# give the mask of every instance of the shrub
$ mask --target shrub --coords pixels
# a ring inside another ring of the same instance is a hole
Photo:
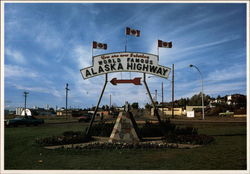
[[[171,123],[170,124],[170,120],[165,120],[167,121],[162,121],[161,126],[159,124],[155,124],[148,121],[140,128],[139,127],[139,132],[140,136],[145,137],[157,137],[172,134],[182,134],[186,135],[193,134],[198,134],[198,129],[190,127],[182,128],[176,127],[176,125]],[[103,136],[108,137],[111,135],[114,125],[114,123],[100,123],[93,125],[93,126],[91,130],[91,135],[96,136]]]
[[[197,128],[189,127],[182,128],[176,127],[176,125],[169,122],[171,121],[167,120],[161,123],[161,127],[159,124],[155,124],[148,122],[146,122],[146,123],[143,127],[139,129],[142,137],[157,137],[166,135],[177,134],[189,135],[198,134],[198,130]]]
[[[210,143],[214,141],[214,138],[211,136],[205,135],[199,134],[201,135],[195,134],[187,135],[179,134],[181,135],[173,134],[172,135],[168,135],[166,138],[166,141],[170,143],[177,143],[194,144],[205,145]]]
[[[42,138],[38,138],[36,139],[36,143],[42,146],[58,145],[71,144],[81,143],[85,142],[89,142],[91,139],[91,138],[86,136],[85,133],[86,132],[78,132],[68,131],[63,133],[63,136],[54,136]]]
[[[242,108],[244,109],[236,109],[234,110],[234,114],[237,115],[246,114],[247,113],[246,108]]]
[[[160,137],[165,136],[167,142],[172,143],[197,144],[201,145],[210,143],[215,140],[213,137],[205,135],[198,135],[198,128],[188,127],[184,127],[182,128],[178,127],[174,124],[170,123],[170,120],[166,120],[161,123],[161,127],[159,124],[154,124],[150,122],[146,122],[139,130],[140,136],[145,137]],[[91,140],[91,137],[86,137],[85,132],[77,131],[65,131],[62,136],[54,136],[36,139],[36,143],[42,146],[57,145],[72,144],[88,142]],[[110,136],[114,126],[114,123],[101,123],[93,125],[91,132],[91,136],[103,136],[108,137]]]
[[[63,131],[63,136],[68,137],[75,136],[79,136],[84,134],[84,132],[78,131],[65,131],[64,133]]]
[[[139,132],[142,137],[156,137],[161,136],[163,135],[160,127],[159,124],[155,124],[148,122],[145,123],[147,124],[144,124],[142,128],[139,128]]]
[[[109,137],[111,135],[114,125],[114,123],[100,123],[93,125],[91,129],[91,135],[96,136],[100,136]]]
[[[177,127],[174,132],[175,134],[180,135],[197,135],[198,133],[198,129],[197,128],[189,127],[181,128]]]

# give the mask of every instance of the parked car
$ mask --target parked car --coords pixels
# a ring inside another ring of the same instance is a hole
[[[44,120],[42,119],[38,119],[32,116],[25,116],[21,117],[17,117],[13,119],[8,120],[7,119],[5,123],[7,127],[13,126],[15,127],[20,125],[24,125],[28,126],[32,125],[36,126],[42,124],[44,124]]]
[[[81,122],[89,122],[91,119],[93,115],[92,113],[87,113],[83,114],[83,115],[79,117],[78,121]]]

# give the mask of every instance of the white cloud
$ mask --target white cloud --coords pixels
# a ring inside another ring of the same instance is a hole
[[[35,23],[37,24],[33,26],[33,31],[31,34],[31,35],[37,43],[38,43],[44,48],[48,50],[51,50],[56,49],[62,47],[64,43],[62,39],[62,31],[58,31],[54,26],[49,23],[49,21],[42,20]]]
[[[90,79],[84,80],[81,75],[79,70],[77,69],[72,69],[68,67],[64,66],[63,69],[66,73],[65,77],[68,79],[70,79],[71,83],[69,83],[70,92],[70,96],[76,100],[82,97],[83,98],[86,100],[86,98],[97,98],[97,92],[98,94],[100,93],[96,91],[100,91],[101,86],[103,86],[104,80],[103,76],[95,77],[94,79]]]
[[[246,91],[246,83],[244,82],[237,82],[233,83],[225,83],[215,84],[207,85],[205,88],[205,93],[210,94],[218,94],[226,92],[227,93],[231,93],[229,92],[234,93],[236,90],[236,92],[240,92],[241,90],[243,93],[245,89]]]
[[[47,66],[49,65],[48,61],[44,58],[38,56],[36,57],[35,58],[35,59],[38,63],[42,65]]]
[[[224,19],[233,15],[235,15],[236,12],[237,14],[237,10],[233,10],[235,11],[231,11],[223,15],[216,15],[218,14],[213,15],[209,14],[210,13],[206,14],[203,12],[197,15],[196,16],[196,20],[192,22],[191,22],[187,25],[183,25],[181,22],[181,27],[179,26],[175,27],[178,29],[176,29],[172,32],[169,34],[168,32],[168,36],[173,37],[173,36],[175,37],[177,36],[178,38],[180,33],[184,33],[202,25],[203,24],[207,24],[211,22],[218,21]],[[216,28],[223,27],[221,26],[216,26]],[[209,29],[211,29],[210,27]]]
[[[239,39],[240,39],[240,36],[238,35],[228,35],[228,36],[221,38],[217,38],[217,40],[206,42],[189,47],[186,47],[191,44],[186,42],[185,41],[181,43],[180,40],[176,40],[174,44],[173,42],[173,48],[164,48],[160,49],[160,55],[159,53],[160,58],[160,62],[163,64],[167,64],[170,62],[175,62],[180,60],[184,58],[187,59],[187,58],[187,57],[191,56],[193,57],[194,54],[198,52],[206,52],[208,48],[209,49],[214,46],[218,47],[223,44],[226,43]],[[150,48],[150,52],[156,54],[156,44],[154,43],[152,43]],[[190,63],[192,60],[192,58],[188,58],[188,60],[185,60],[185,62],[189,61]],[[202,59],[197,59],[198,61],[202,61]]]
[[[29,91],[34,92],[45,93],[50,94],[55,97],[60,97],[58,98],[64,97],[64,93],[63,92],[58,90],[53,87],[48,88],[44,87],[25,86],[18,84],[12,84],[12,87],[13,85],[16,89]]]
[[[91,47],[87,48],[87,47],[80,45],[78,45],[73,48],[73,52],[72,55],[73,53],[72,59],[75,60],[76,63],[78,68],[81,69],[92,65],[91,60],[92,62]]]
[[[237,93],[246,93],[246,83],[244,82],[219,82],[213,81],[215,82],[208,81],[204,81],[204,93],[211,96],[214,95],[220,95],[224,93],[228,94]],[[176,99],[189,97],[189,98],[193,96],[195,94],[197,94],[201,92],[201,82],[197,80],[197,81],[178,83],[177,83],[175,87],[175,91]]]
[[[110,84],[108,86],[107,84],[107,89],[105,92],[106,95],[105,96],[106,103],[108,103],[110,93],[112,96],[112,103],[116,103],[115,104],[120,106],[124,105],[127,100],[130,103],[137,102],[141,104],[149,103],[150,101],[150,99],[148,95],[146,95],[146,89],[144,85],[139,86],[135,86],[131,84],[119,84],[115,86],[114,86]]]
[[[34,15],[30,15],[33,10],[25,15],[19,15],[23,13],[10,14],[6,21],[6,30],[9,34],[6,35],[8,45],[24,39],[34,45],[34,52],[39,49],[38,53],[41,53],[47,57],[35,57],[37,62],[45,67],[36,67],[36,63],[28,69],[28,65],[24,67],[10,65],[6,65],[5,70],[6,82],[14,82],[18,84],[17,88],[25,89],[43,93],[47,93],[51,92],[53,96],[61,96],[65,95],[65,90],[61,81],[69,82],[71,102],[78,102],[87,105],[96,104],[105,80],[104,75],[83,81],[79,70],[92,65],[91,46],[86,44],[91,42],[93,39],[101,42],[108,43],[110,51],[123,50],[124,39],[124,30],[126,26],[141,30],[141,37],[137,38],[131,37],[128,46],[129,50],[140,48],[143,52],[151,46],[151,50],[147,50],[146,52],[157,54],[156,39],[160,39],[168,41],[172,39],[173,43],[173,49],[160,49],[160,64],[171,68],[171,64],[175,63],[176,98],[182,95],[191,96],[200,91],[200,83],[198,75],[196,72],[190,75],[185,69],[190,63],[195,64],[202,65],[204,72],[209,72],[209,74],[204,74],[205,80],[218,80],[217,84],[205,81],[205,92],[216,93],[217,89],[222,92],[244,88],[237,79],[246,76],[245,68],[240,66],[234,66],[225,68],[225,64],[219,61],[223,60],[223,56],[227,57],[228,53],[222,52],[226,49],[237,55],[234,49],[228,49],[226,44],[237,39],[243,39],[241,32],[224,29],[231,26],[231,21],[217,25],[206,25],[213,21],[217,22],[236,13],[232,11],[221,15],[213,14],[203,9],[194,15],[183,15],[182,11],[185,11],[186,6],[175,5],[165,10],[159,10],[160,7],[154,8],[155,4],[148,4],[143,7],[136,4],[133,8],[126,8],[127,14],[123,16],[123,12],[106,22],[99,20],[107,14],[101,7],[90,4],[86,4],[86,9],[76,6],[65,9],[69,13],[62,15],[56,15],[47,9],[45,14],[43,8],[38,8]],[[109,94],[112,93],[112,102],[122,106],[125,101],[143,103],[150,102],[149,98],[146,94],[145,86],[135,86],[130,84],[113,86],[108,83],[101,105],[109,103]],[[152,96],[156,88],[160,93],[162,81],[167,82],[165,86],[166,90],[165,96],[171,96],[171,83],[159,78],[147,79]],[[25,63],[25,59],[21,52],[16,50],[6,49],[6,55],[12,60],[7,62]],[[44,72],[39,71],[51,65],[52,66],[58,66],[60,71],[63,70],[60,75],[55,71],[50,72],[46,68]],[[121,73],[109,73],[109,81],[115,77],[121,79]],[[23,83],[25,78],[32,78],[32,84]],[[122,79],[130,78],[129,73],[122,73]],[[236,56],[232,54],[231,61],[238,62]],[[216,54],[209,60],[210,50]],[[173,14],[180,14],[184,17],[175,18]],[[224,81],[234,79],[233,83],[227,84]],[[189,81],[195,74],[197,81]],[[218,69],[212,72],[207,68],[218,68]],[[132,73],[132,78],[140,75]],[[84,25],[80,25],[79,21],[84,21]],[[185,79],[187,81],[183,85],[181,81]],[[53,64],[52,57],[58,64]],[[202,57],[195,56],[203,53]],[[39,68],[39,70],[34,71],[34,68]],[[99,54],[98,49],[94,53]],[[64,58],[64,62],[58,63]],[[221,67],[226,69],[219,69],[221,63]],[[211,61],[213,65],[208,65]],[[8,8],[10,10],[17,8]],[[25,16],[29,17],[24,20]],[[240,35],[233,35],[236,33]],[[223,49],[216,49],[223,47]]]
[[[230,80],[236,80],[242,78],[246,78],[246,69],[245,65],[232,65],[232,66],[221,69],[218,69],[214,71],[209,74],[208,75],[206,79],[206,80],[210,81],[209,80],[223,81]]]
[[[15,49],[6,48],[5,50],[5,54],[9,57],[6,57],[10,60],[15,61],[13,62],[24,64],[26,61],[23,55],[20,51],[14,50]]]
[[[8,78],[18,77],[21,78],[34,78],[38,77],[38,75],[35,71],[34,73],[31,69],[24,68],[19,66],[13,65],[6,65],[4,66],[5,72],[5,77]]]
[[[226,37],[222,39],[217,40],[210,42],[205,43],[193,46],[194,47],[190,47],[182,49],[181,53],[182,52],[183,52],[195,50],[203,48],[205,48],[209,47],[214,46],[228,42],[239,39],[241,37],[237,35],[231,35],[228,37]]]

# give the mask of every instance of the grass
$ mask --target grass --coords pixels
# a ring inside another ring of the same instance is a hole
[[[193,149],[150,149],[146,150],[141,149],[107,150],[75,150],[77,149],[65,150],[60,149],[54,150],[49,150],[41,148],[34,144],[35,139],[38,137],[45,137],[53,135],[59,135],[66,131],[80,131],[86,129],[86,124],[78,123],[69,123],[67,124],[47,124],[36,127],[28,127],[6,128],[5,131],[5,170],[20,169],[18,170],[26,169],[24,170],[35,169],[40,170],[44,169],[48,170],[53,169],[97,170],[103,170],[107,169],[112,170],[182,170],[246,170],[246,125],[238,123],[212,124],[204,124],[196,123],[192,125],[198,128],[199,133],[215,136],[216,141],[209,145]]]

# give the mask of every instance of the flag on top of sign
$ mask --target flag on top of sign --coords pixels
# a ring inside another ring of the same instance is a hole
[[[138,37],[140,36],[140,30],[130,29],[132,28],[126,27],[126,35],[132,35]]]
[[[106,50],[107,48],[107,44],[103,43],[99,43],[95,41],[93,41],[93,48],[96,49],[102,49]]]
[[[161,40],[158,40],[158,47],[168,48],[172,48],[172,42],[165,42]]]

